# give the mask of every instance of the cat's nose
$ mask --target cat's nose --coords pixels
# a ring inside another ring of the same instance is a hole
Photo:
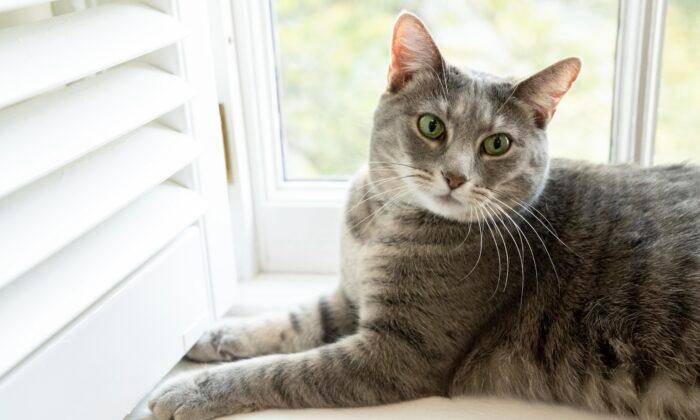
[[[457,189],[466,182],[466,178],[463,175],[452,172],[442,172],[443,177],[451,190]]]

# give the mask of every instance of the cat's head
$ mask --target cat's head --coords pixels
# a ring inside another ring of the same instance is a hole
[[[409,13],[402,13],[396,22],[393,33],[387,91],[383,94],[375,113],[370,152],[370,174],[372,182],[383,198],[419,207],[453,220],[470,221],[483,218],[494,211],[493,206],[500,202],[515,207],[533,201],[541,191],[547,178],[549,162],[546,129],[559,101],[577,77],[581,64],[578,58],[565,59],[521,81],[502,78],[472,71],[462,71],[446,63],[425,26],[417,17]]]

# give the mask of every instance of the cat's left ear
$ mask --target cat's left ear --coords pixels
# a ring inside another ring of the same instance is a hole
[[[520,99],[533,109],[535,121],[535,124],[540,128],[544,128],[552,117],[560,100],[569,89],[577,77],[581,68],[581,60],[577,58],[573,57],[558,62],[546,68],[518,84],[513,96]]]
[[[401,12],[394,26],[391,44],[391,61],[388,74],[389,90],[394,93],[401,89],[412,77],[417,71],[428,70],[441,71],[443,64],[443,59],[427,28],[418,17],[408,12]]]

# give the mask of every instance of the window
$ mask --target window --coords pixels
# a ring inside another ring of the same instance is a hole
[[[700,42],[700,3],[693,0],[671,0],[668,5],[662,64],[661,83],[654,157],[654,164],[670,163],[684,161],[700,162],[700,144],[694,136],[700,131],[700,120],[696,111],[700,98],[700,56],[697,51],[697,47]]]
[[[584,68],[573,92],[569,94],[549,129],[553,155],[603,162],[608,160],[618,5],[610,1],[531,0],[517,2],[495,1],[415,1],[325,0],[310,2],[298,0],[274,0],[272,18],[276,33],[278,92],[280,101],[284,175],[285,180],[328,179],[349,178],[366,159],[373,112],[381,93],[385,90],[391,28],[398,13],[406,7],[425,19],[445,57],[451,64],[478,69],[504,76],[524,77],[563,58],[574,55],[583,58]]]
[[[582,57],[584,66],[574,89],[568,94],[549,128],[551,155],[601,162],[648,164],[700,159],[700,146],[692,137],[699,127],[691,112],[699,91],[698,56],[693,50],[698,41],[700,6],[694,0],[526,0],[515,2],[500,0],[445,1],[415,0],[267,0],[226,1],[231,7],[236,86],[231,97],[239,98],[228,121],[235,130],[245,123],[245,129],[235,147],[239,168],[249,167],[240,178],[247,178],[253,207],[249,215],[254,221],[259,267],[261,271],[337,272],[342,205],[349,178],[366,159],[373,112],[386,83],[391,27],[401,9],[413,10],[426,21],[448,62],[500,75],[524,77],[568,55]]]

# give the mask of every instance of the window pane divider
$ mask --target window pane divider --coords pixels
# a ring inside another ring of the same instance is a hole
[[[661,64],[667,0],[621,0],[619,16],[620,20],[617,44],[612,123],[612,137],[610,159],[611,163],[634,163],[646,166],[652,165],[661,70]]]

